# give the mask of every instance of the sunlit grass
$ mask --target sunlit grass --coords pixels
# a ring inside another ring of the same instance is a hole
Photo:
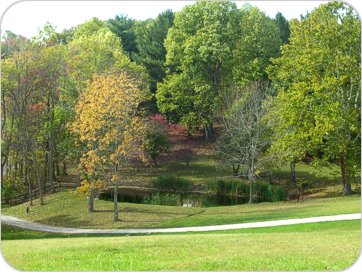
[[[113,223],[113,203],[109,201],[95,200],[95,206],[96,212],[90,214],[87,210],[87,199],[73,192],[63,192],[55,194],[46,197],[45,201],[46,205],[40,206],[38,200],[34,201],[35,205],[30,208],[30,214],[25,213],[27,204],[2,209],[2,213],[6,215],[12,215],[23,219],[56,226],[76,227],[85,228],[131,228],[197,226],[236,223],[306,217],[352,213],[360,212],[360,196],[355,196],[320,199],[308,199],[304,201],[264,203],[214,207],[204,208],[185,208],[177,206],[166,206],[124,203],[119,203],[120,211],[120,222]]]
[[[242,230],[197,234],[189,234],[140,236],[82,237],[61,238],[55,234],[51,235],[55,238],[40,239],[27,231],[21,235],[25,238],[21,240],[2,240],[2,253],[6,260],[17,269],[22,270],[94,271],[115,270],[242,270],[341,270],[351,266],[358,256],[360,247],[360,220],[353,221],[331,222],[246,230]],[[26,235],[30,236],[30,240],[26,239]]]

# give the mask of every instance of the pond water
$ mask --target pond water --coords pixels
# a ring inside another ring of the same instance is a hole
[[[178,205],[182,206],[203,207],[218,206],[222,206],[244,204],[248,202],[248,197],[242,196],[226,195],[222,194],[210,193],[192,193],[176,194],[176,198],[180,198]],[[124,188],[120,187],[118,194],[118,202],[135,203],[139,204],[144,203],[156,192],[151,189],[146,189]],[[102,200],[106,200],[113,201],[113,189],[109,189],[99,194],[98,198]]]

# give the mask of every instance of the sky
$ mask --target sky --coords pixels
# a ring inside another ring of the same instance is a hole
[[[94,17],[104,20],[115,17],[116,15],[125,14],[134,19],[142,20],[155,17],[161,12],[167,9],[171,9],[174,11],[179,11],[186,5],[194,3],[191,1],[99,1],[29,1],[9,0],[0,0],[0,17],[3,13],[1,25],[2,34],[5,30],[9,30],[17,34],[30,38],[36,35],[40,29],[42,29],[46,22],[50,22],[59,32],[66,28],[78,25]],[[288,19],[299,18],[301,14],[305,15],[307,11],[311,11],[325,1],[272,1],[247,1],[251,4],[258,7],[268,15],[273,18],[279,10]],[[238,7],[241,7],[246,1],[236,1]],[[347,0],[349,3],[362,2],[358,0]],[[15,4],[9,8],[8,8],[11,4]]]

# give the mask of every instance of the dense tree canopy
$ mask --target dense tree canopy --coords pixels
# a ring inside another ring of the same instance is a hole
[[[156,89],[157,82],[161,82],[165,76],[165,70],[164,65],[166,58],[166,50],[164,43],[166,37],[169,29],[173,26],[174,14],[170,9],[166,11],[161,13],[154,19],[149,19],[143,22],[139,22],[135,25],[134,29],[136,36],[136,41],[138,52],[139,53],[133,54],[133,59],[139,64],[144,66],[150,75],[151,83],[151,91],[154,93]]]
[[[111,31],[118,37],[119,37],[121,44],[122,42],[122,47],[131,59],[133,58],[134,53],[138,53],[138,47],[136,43],[136,35],[134,27],[136,23],[136,20],[129,18],[125,15],[118,15],[114,18],[108,20],[108,26]]]
[[[233,70],[233,75],[236,82],[247,84],[249,82],[254,80],[267,79],[266,69],[270,63],[270,59],[278,56],[281,43],[277,26],[274,20],[270,18],[257,8],[246,5],[241,9],[240,36],[237,43],[237,47],[234,54],[235,67]]]
[[[169,149],[168,130],[162,131],[150,121],[154,113],[162,113],[170,123],[184,125],[190,137],[203,131],[206,140],[217,140],[220,159],[227,164],[241,165],[247,173],[251,187],[258,171],[262,171],[267,157],[282,164],[295,163],[306,159],[316,166],[339,165],[346,195],[351,193],[351,182],[357,179],[360,169],[360,60],[360,21],[355,11],[344,3],[332,2],[322,5],[307,15],[289,22],[280,12],[272,19],[257,8],[247,4],[240,8],[230,1],[197,1],[178,12],[164,11],[156,17],[141,21],[123,15],[104,21],[94,18],[82,24],[59,32],[49,23],[31,40],[7,31],[2,37],[1,126],[1,178],[2,194],[10,195],[17,191],[28,191],[31,204],[33,187],[38,187],[41,197],[45,190],[53,192],[60,176],[67,175],[69,165],[78,178],[79,187],[94,197],[92,191],[105,185],[120,184],[122,164],[131,157],[142,157],[143,161],[152,160],[156,166],[158,156]],[[80,186],[80,176],[85,182]],[[186,148],[187,155],[193,153]],[[80,165],[79,172],[74,165]]]
[[[213,2],[201,1],[193,5],[187,6],[180,12],[176,14],[174,21],[174,25],[169,31],[165,43],[167,51],[166,62],[169,75],[161,86],[158,92],[158,105],[161,110],[166,107],[164,103],[172,103],[172,96],[180,96],[175,92],[170,92],[169,87],[174,86],[175,78],[185,78],[190,84],[192,94],[188,94],[192,99],[194,111],[185,116],[181,113],[191,109],[182,109],[180,113],[182,119],[187,126],[201,126],[205,128],[206,136],[210,136],[212,126],[215,116],[215,109],[217,106],[219,93],[223,82],[227,81],[232,67],[230,63],[233,59],[231,54],[234,50],[238,35],[238,11],[235,4],[230,2]],[[190,114],[195,118],[189,118]]]

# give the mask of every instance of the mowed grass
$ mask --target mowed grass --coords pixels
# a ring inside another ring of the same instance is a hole
[[[27,220],[55,226],[86,228],[142,228],[165,227],[200,226],[262,221],[293,218],[298,218],[352,213],[356,213],[360,212],[360,196],[355,195],[350,196],[320,199],[307,199],[303,201],[284,202],[249,204],[230,206],[224,206],[204,208],[185,208],[181,207],[123,203],[119,203],[120,211],[120,222],[113,223],[113,202],[108,201],[96,200],[95,205],[96,212],[90,214],[87,210],[87,199],[73,192],[61,192],[46,197],[45,201],[46,205],[40,206],[37,199],[34,204],[30,209],[30,214],[25,213],[27,204],[23,204],[16,206],[2,209],[2,213],[6,215],[12,215]]]
[[[207,233],[168,234],[147,236],[118,236],[96,237],[89,236],[73,237],[63,237],[57,234],[44,234],[21,230],[19,236],[15,228],[5,227],[2,244],[2,253],[5,259],[15,268],[19,270],[53,270],[70,271],[145,270],[256,270],[340,270],[348,268],[356,261],[360,248],[360,220],[330,222],[256,229],[249,229]],[[19,240],[4,240],[4,238],[13,239],[23,238]]]

